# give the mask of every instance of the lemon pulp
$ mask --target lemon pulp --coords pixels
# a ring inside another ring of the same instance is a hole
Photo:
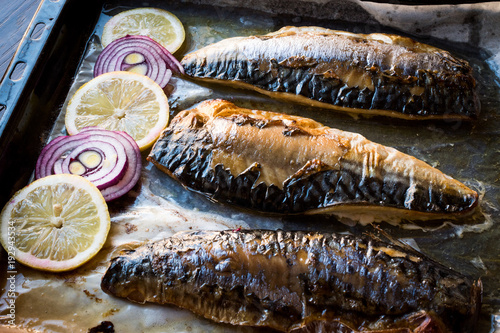
[[[159,85],[146,76],[130,72],[109,72],[101,75],[84,84],[71,98],[66,110],[65,123],[67,131],[71,135],[76,134],[86,127],[94,126],[109,130],[124,131],[130,135],[137,143],[140,149],[144,150],[152,145],[166,126],[169,119],[169,110],[168,99]]]
[[[91,259],[102,247],[106,239],[110,226],[110,219],[106,203],[99,190],[91,183],[80,176],[65,174],[58,174],[39,179],[16,193],[13,197],[5,206],[1,215],[1,241],[7,252],[20,262],[31,267],[51,271],[64,271],[76,268]]]
[[[169,52],[173,53],[179,49],[183,43],[185,38],[185,30],[180,20],[173,14],[165,10],[156,8],[138,8],[122,12],[112,17],[104,26],[101,42],[104,47],[111,43],[112,41],[127,35],[139,35],[146,36],[151,38],[166,48]]]

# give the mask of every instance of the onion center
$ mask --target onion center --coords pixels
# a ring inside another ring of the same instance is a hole
[[[125,63],[131,65],[135,65],[143,63],[145,60],[144,56],[142,54],[138,53],[131,53],[127,55],[124,60]]]
[[[79,155],[79,159],[82,164],[89,169],[93,169],[100,165],[100,164],[102,160],[102,156],[98,152],[91,150],[87,150],[89,151],[85,151]]]
[[[71,174],[80,175],[84,175],[92,171],[97,168],[103,163],[107,160],[102,156],[102,152],[95,150],[85,150],[78,154],[69,164],[68,169]]]

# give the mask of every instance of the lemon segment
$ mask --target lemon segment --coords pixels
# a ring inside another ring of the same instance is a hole
[[[185,38],[185,30],[180,20],[173,14],[165,10],[154,8],[138,8],[122,12],[112,17],[104,26],[101,41],[104,48],[113,41],[127,35],[140,35],[149,37],[157,42],[167,49],[171,54],[179,49],[183,43]]]
[[[42,270],[55,272],[75,269],[91,259],[101,249],[105,242],[110,228],[110,218],[106,202],[97,187],[83,177],[67,174],[58,174],[49,176],[39,179],[17,192],[5,206],[1,213],[0,241],[5,250],[19,262],[30,267]]]
[[[110,72],[98,76],[85,84],[71,97],[66,110],[65,123],[67,132],[71,135],[77,134],[85,127],[94,126],[109,130],[127,132],[137,143],[141,151],[150,147],[158,137],[169,121],[169,110],[168,99],[159,85],[146,76],[131,72]]]

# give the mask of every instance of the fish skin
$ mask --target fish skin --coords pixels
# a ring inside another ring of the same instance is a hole
[[[480,309],[482,288],[481,283],[441,265],[412,249],[381,240],[373,236],[357,236],[315,232],[255,230],[197,231],[182,232],[164,240],[148,243],[113,258],[101,282],[101,287],[106,293],[140,303],[149,302],[175,305],[217,322],[239,325],[269,327],[285,332],[316,332],[336,330],[346,332],[368,331],[401,333],[420,332],[471,332],[475,323]]]
[[[433,219],[470,214],[478,204],[478,193],[422,161],[391,148],[374,143],[357,134],[326,127],[310,119],[270,112],[240,108],[232,103],[222,100],[209,100],[201,103],[195,108],[180,112],[161,135],[148,156],[148,160],[189,189],[202,193],[211,199],[266,213],[289,214],[343,213],[347,214],[363,212],[417,219]]]
[[[481,108],[471,67],[466,61],[452,56],[449,52],[400,36],[388,34],[356,34],[317,27],[285,27],[268,35],[229,38],[195,51],[185,56],[181,62],[187,75],[193,78],[216,82],[259,91],[270,96],[321,107],[362,114],[387,116],[406,119],[475,119]]]

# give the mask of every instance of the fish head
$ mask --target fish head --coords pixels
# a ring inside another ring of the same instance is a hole
[[[147,296],[144,289],[144,280],[153,275],[150,261],[143,257],[137,255],[135,250],[127,250],[121,252],[122,254],[112,259],[108,269],[102,278],[101,283],[102,290],[109,294],[120,297],[126,298],[134,302],[143,303],[147,301]]]

